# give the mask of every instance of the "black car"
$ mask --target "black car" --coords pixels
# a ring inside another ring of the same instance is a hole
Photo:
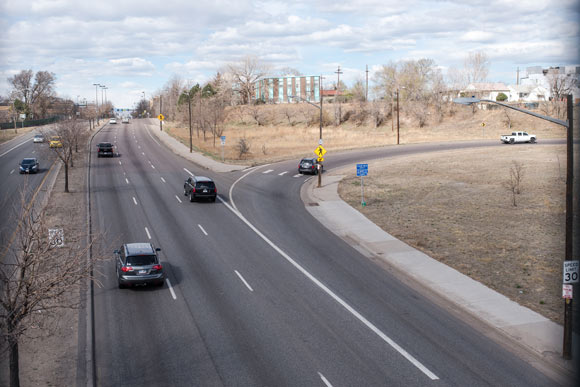
[[[153,284],[158,286],[162,286],[164,282],[164,275],[163,268],[159,260],[157,253],[160,249],[155,247],[150,243],[129,243],[123,245],[120,250],[115,250],[116,271],[119,289],[128,285],[139,284]]]
[[[298,169],[298,173],[318,174],[318,163],[317,158],[303,158],[299,163]],[[322,172],[323,171],[323,167],[321,164],[320,166],[320,171]]]
[[[184,184],[184,195],[189,197],[190,203],[200,198],[207,199],[212,200],[210,201],[215,202],[217,195],[217,189],[213,180],[210,178],[202,176],[194,176],[187,179]]]
[[[19,166],[20,168],[20,174],[29,173],[37,173],[39,170],[39,163],[36,158],[24,158],[21,162]]]
[[[99,143],[97,146],[98,150],[98,157],[114,157],[114,151],[112,143],[104,142],[103,143]]]

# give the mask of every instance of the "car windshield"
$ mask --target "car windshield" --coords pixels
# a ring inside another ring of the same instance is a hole
[[[35,164],[35,160],[33,159],[24,159],[21,164],[24,165],[31,165]]]
[[[112,144],[99,144],[99,147],[102,148],[112,148]]]
[[[304,165],[308,166],[306,165],[311,165],[312,163],[312,161],[308,160],[304,160],[300,163],[304,166]]]
[[[141,266],[152,265],[156,263],[156,256],[154,255],[141,255],[139,256],[131,256],[127,257],[127,266]]]
[[[43,138],[43,136],[41,135],[35,135],[35,138]]]
[[[214,189],[215,185],[214,182],[209,182],[209,181],[207,182],[199,182],[196,184],[196,188],[201,189]]]

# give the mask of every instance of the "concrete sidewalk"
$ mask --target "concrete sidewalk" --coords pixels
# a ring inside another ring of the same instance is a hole
[[[371,256],[382,260],[406,275],[490,326],[502,332],[521,345],[533,351],[552,364],[574,372],[574,360],[566,361],[561,357],[563,342],[563,327],[535,312],[524,307],[480,283],[419,251],[388,234],[359,212],[343,201],[338,194],[338,184],[346,171],[344,170],[325,174],[323,187],[316,188],[317,179],[312,179],[303,186],[301,194],[303,201],[308,204],[317,203],[305,206],[311,214],[333,232],[366,256]],[[573,353],[578,356],[578,336],[574,335],[575,346]]]

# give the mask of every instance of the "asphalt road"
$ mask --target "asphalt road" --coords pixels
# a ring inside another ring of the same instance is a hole
[[[120,157],[97,159],[95,147],[91,164],[91,184],[93,231],[105,232],[110,244],[104,248],[111,259],[96,267],[104,275],[94,293],[96,382],[101,386],[212,386],[216,385],[239,386],[379,386],[470,385],[546,386],[554,384],[545,375],[416,291],[336,237],[307,212],[300,198],[300,187],[308,177],[296,174],[297,161],[279,163],[245,171],[215,175],[177,156],[153,139],[138,119],[128,125],[107,125],[93,140],[115,142]],[[150,241],[162,249],[160,255],[168,280],[164,287],[117,288],[112,251],[125,243]],[[373,158],[462,147],[466,144],[435,144],[350,152],[327,159],[326,169]],[[219,198],[215,203],[186,201],[182,186],[189,173],[210,176],[217,182]]]

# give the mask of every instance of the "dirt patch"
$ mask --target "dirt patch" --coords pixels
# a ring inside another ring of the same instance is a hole
[[[487,148],[479,151],[453,151],[383,160],[369,163],[369,176],[364,178],[366,207],[361,206],[360,177],[353,176],[344,179],[339,186],[339,195],[347,202],[388,233],[510,298],[558,323],[562,323],[561,270],[564,258],[566,151],[566,145],[526,145]],[[517,207],[513,205],[511,193],[506,186],[514,160],[523,166],[522,191],[516,198]]]

